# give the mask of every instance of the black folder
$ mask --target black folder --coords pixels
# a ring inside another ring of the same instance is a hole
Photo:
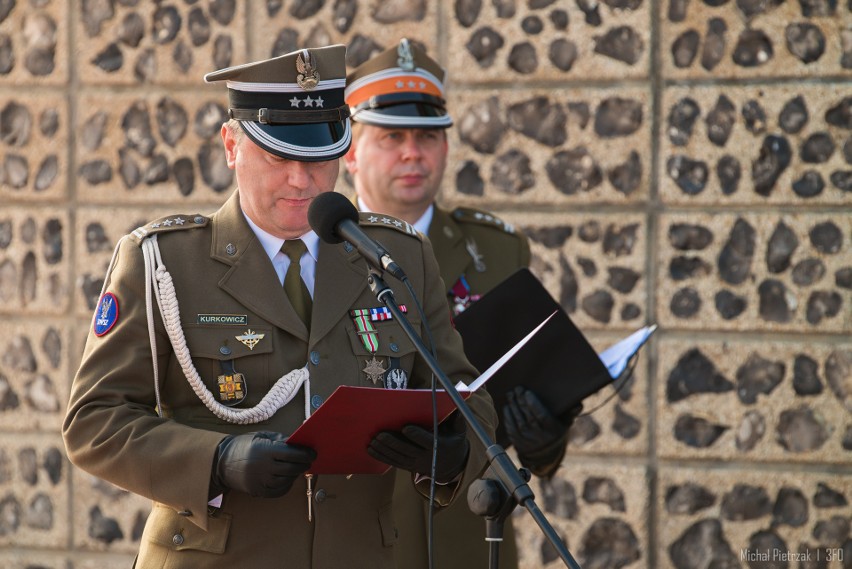
[[[563,415],[587,397],[614,381],[608,370],[582,333],[534,275],[526,268],[514,273],[455,318],[455,326],[463,338],[465,354],[474,366],[483,371],[550,315],[557,312],[544,327],[487,382],[488,389],[502,422],[502,409],[506,401],[506,393],[519,384],[533,391],[553,414]],[[497,431],[497,442],[505,448],[511,444],[501,424]]]

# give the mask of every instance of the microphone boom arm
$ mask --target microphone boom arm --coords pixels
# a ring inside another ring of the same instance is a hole
[[[516,503],[525,507],[567,567],[574,569],[581,569],[570,553],[560,537],[535,502],[534,493],[512,460],[501,446],[492,441],[452,382],[443,371],[397,304],[392,289],[386,285],[380,275],[374,270],[370,270],[367,280],[371,290],[379,301],[385,304],[435,376],[486,451],[486,456],[498,481],[509,496],[512,496]]]

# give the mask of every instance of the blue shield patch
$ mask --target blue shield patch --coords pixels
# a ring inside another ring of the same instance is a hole
[[[103,336],[114,326],[117,321],[119,311],[117,299],[113,293],[106,293],[101,297],[95,310],[94,327],[94,332],[96,336]]]

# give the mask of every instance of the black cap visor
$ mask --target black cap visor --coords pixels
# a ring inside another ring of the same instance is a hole
[[[273,125],[250,121],[240,121],[240,125],[248,137],[260,147],[274,155],[293,160],[310,162],[331,160],[343,156],[347,151],[351,143],[351,132],[348,118],[344,121],[339,121],[303,124],[283,124]]]

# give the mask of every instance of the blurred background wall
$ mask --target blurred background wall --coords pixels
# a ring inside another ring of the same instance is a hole
[[[0,563],[4,569],[130,567],[149,503],[70,467],[59,434],[70,385],[113,245],[121,235],[162,214],[212,212],[234,189],[217,134],[226,112],[225,89],[203,85],[204,72],[301,48],[344,42],[350,67],[405,37],[420,42],[449,69],[449,105],[455,120],[442,202],[486,208],[520,227],[531,238],[535,272],[599,349],[648,322],[660,325],[629,383],[588,400],[557,478],[533,485],[539,502],[584,568],[852,567],[852,339],[852,1],[848,0],[266,0],[0,0]],[[516,511],[525,569],[561,566],[525,511]],[[811,552],[810,564],[750,562],[744,551]],[[845,559],[827,563],[828,552]]]

